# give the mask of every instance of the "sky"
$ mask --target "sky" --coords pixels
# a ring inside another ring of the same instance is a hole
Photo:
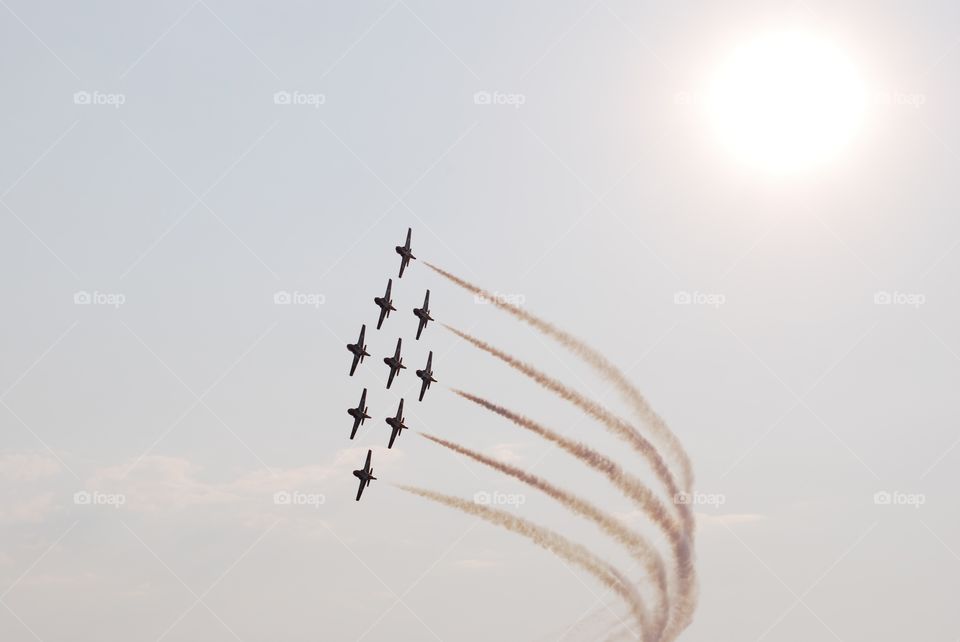
[[[180,1],[148,4],[0,1],[2,112],[0,170],[0,342],[0,638],[12,641],[591,639],[625,619],[626,607],[591,576],[514,534],[399,490],[409,484],[464,497],[495,496],[503,509],[561,533],[622,569],[650,595],[641,570],[615,541],[534,489],[437,446],[416,433],[431,433],[518,465],[581,495],[657,541],[657,533],[623,496],[569,455],[451,393],[457,387],[503,403],[600,450],[655,486],[646,464],[582,412],[444,330],[445,322],[510,351],[628,418],[629,410],[609,383],[556,343],[428,270],[427,260],[516,303],[581,338],[622,368],[682,441],[696,471],[698,609],[682,641],[955,641],[960,635],[960,517],[956,509],[960,439],[952,396],[960,369],[958,189],[960,6],[947,2],[492,2],[463,4],[402,0],[350,3]],[[745,41],[788,28],[829,37],[857,67],[868,97],[856,132],[835,158],[795,173],[773,176],[735,158],[704,114],[704,98],[717,62]],[[351,379],[346,346],[363,323],[371,356]],[[400,336],[406,369],[388,391],[382,361]],[[403,397],[409,428],[388,452],[386,418]],[[347,413],[366,386],[371,416],[352,442]],[[370,448],[377,478],[357,504],[353,475]],[[410,226],[416,259],[399,281],[394,250]],[[374,302],[392,276],[395,311],[378,332]],[[436,383],[420,403],[415,373],[432,349]],[[434,318],[418,342],[413,313],[428,288]]]

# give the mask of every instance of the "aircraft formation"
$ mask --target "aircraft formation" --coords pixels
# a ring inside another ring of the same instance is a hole
[[[367,398],[368,388],[363,388],[358,405],[347,410],[353,421],[349,439],[354,440],[359,428],[372,416],[368,413]],[[348,374],[352,377],[365,357],[370,356],[365,341],[366,325],[362,324],[356,343],[348,343],[346,347],[353,357]],[[400,372],[407,368],[401,355],[402,345],[402,338],[398,338],[394,352],[382,359],[389,369],[385,389],[389,389]],[[389,319],[391,312],[396,311],[392,297],[393,279],[389,278],[383,296],[374,297],[374,302],[380,310],[376,329],[381,330],[385,320]],[[398,436],[408,428],[404,423],[403,409],[405,400],[401,398],[395,416],[386,417],[385,421],[391,430],[387,448],[392,448]],[[363,468],[353,471],[353,475],[361,481],[355,499],[359,501],[365,488],[374,480],[372,464],[372,450],[368,450]],[[418,401],[422,401],[431,383],[436,382],[432,364],[433,351],[429,351],[425,368],[414,371],[421,382]],[[412,310],[418,321],[415,340],[419,340],[429,321],[433,321],[429,307],[430,291],[427,290],[421,307]],[[411,250],[411,240],[412,230],[408,228],[404,245],[395,246],[395,251],[401,258],[398,280],[402,277],[411,260],[416,259]]]

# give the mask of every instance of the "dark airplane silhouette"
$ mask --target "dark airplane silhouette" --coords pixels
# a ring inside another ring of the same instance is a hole
[[[396,374],[402,369],[406,369],[402,362],[402,359],[400,355],[402,339],[398,338],[394,355],[391,357],[386,357],[382,360],[390,367],[390,372],[386,388],[389,389]]]
[[[395,417],[387,417],[385,420],[392,430],[388,445],[388,449],[392,448],[393,445],[396,438],[404,429],[408,429],[408,427],[404,425],[403,408],[404,400],[401,398]]]
[[[350,408],[346,411],[354,420],[353,426],[350,437],[351,441],[355,437],[358,427],[364,423],[365,419],[370,418],[370,416],[367,412],[368,408],[365,404],[366,402],[367,388],[364,388],[358,406],[355,408]]]
[[[358,363],[362,363],[365,356],[370,356],[366,349],[367,347],[364,343],[365,325],[362,325],[359,338],[356,344],[347,344],[348,350],[354,355],[349,375],[353,376]]]
[[[427,290],[422,308],[414,308],[413,311],[415,315],[419,320],[418,329],[417,328],[416,339],[418,340],[423,330],[429,321],[434,319],[430,316],[429,303],[430,291]]]
[[[368,450],[365,463],[364,468],[360,470],[354,470],[353,475],[359,479],[360,483],[356,497],[356,501],[359,501],[364,489],[369,486],[371,481],[378,479],[373,476],[373,469],[371,466],[371,461],[372,451]]]
[[[396,309],[392,304],[391,294],[392,284],[392,279],[389,279],[384,297],[374,297],[374,301],[380,308],[380,313],[377,325],[377,329],[380,329],[384,319],[389,317],[390,312]]]
[[[405,244],[404,246],[396,246],[395,250],[402,258],[398,278],[402,277],[404,270],[408,265],[410,260],[416,258],[411,251],[411,228],[408,228]]]
[[[433,377],[432,364],[432,350],[429,353],[427,364],[423,370],[416,370],[416,374],[422,381],[419,397],[419,401],[422,401],[425,391],[430,388],[431,382],[437,382]]]

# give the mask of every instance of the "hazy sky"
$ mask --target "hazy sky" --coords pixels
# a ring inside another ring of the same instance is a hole
[[[641,570],[600,531],[536,492],[416,436],[427,431],[519,464],[653,533],[622,496],[573,458],[449,393],[456,386],[490,397],[608,453],[646,480],[645,464],[592,420],[433,323],[416,343],[413,309],[430,287],[432,315],[507,349],[626,415],[614,391],[562,348],[429,272],[423,258],[509,297],[588,341],[624,369],[684,442],[695,464],[697,490],[723,503],[697,506],[700,607],[682,641],[956,641],[960,635],[960,520],[956,506],[960,452],[955,393],[960,367],[960,226],[958,205],[960,5],[949,2],[421,2],[35,2],[0,0],[3,104],[0,164],[0,339],[0,639],[13,641],[384,640],[589,639],[626,610],[600,583],[515,535],[401,492],[393,484],[414,484],[470,498],[480,491],[522,498],[511,510],[584,544],[637,579]],[[700,99],[716,62],[747,38],[782,29],[800,29],[832,39],[857,66],[870,96],[859,131],[838,159],[800,174],[773,177],[738,163],[707,126]],[[346,349],[364,322],[372,357],[350,379]],[[408,367],[387,392],[382,361],[400,335]],[[386,417],[403,396],[410,428],[388,453]],[[366,385],[372,417],[350,443],[347,414]],[[356,504],[354,470],[370,447],[378,479]],[[414,371],[432,348],[437,383],[419,404]],[[391,276],[397,311],[377,333],[374,303]],[[417,259],[399,282],[394,249],[410,226]],[[301,505],[275,503],[277,492],[294,494]]]

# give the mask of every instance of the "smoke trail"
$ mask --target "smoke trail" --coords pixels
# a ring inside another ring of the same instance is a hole
[[[692,489],[694,476],[690,459],[679,440],[663,420],[652,408],[640,391],[634,387],[624,374],[601,354],[572,335],[554,326],[548,322],[426,261],[428,267],[457,285],[491,302],[497,307],[553,338],[596,370],[606,380],[612,383],[638,416],[650,429],[659,442],[663,444],[680,469],[683,488],[687,493]],[[683,543],[683,551],[687,564],[678,564],[680,574],[689,576],[691,581],[687,588],[685,602],[681,606],[681,619],[672,623],[665,639],[672,639],[691,622],[696,603],[696,584],[693,580],[692,561],[688,544],[693,542],[695,524],[688,506],[680,506],[688,541]],[[627,425],[628,430],[635,432],[632,426]]]
[[[653,640],[659,640],[666,624],[668,613],[666,578],[662,560],[659,555],[644,538],[630,530],[620,521],[610,516],[580,497],[561,489],[522,469],[501,462],[475,451],[450,441],[421,432],[423,437],[435,443],[515,478],[545,493],[571,510],[593,521],[609,535],[629,550],[632,556],[642,564],[649,577],[653,579],[657,593],[658,602],[655,612],[654,631]]]
[[[556,327],[544,320],[426,261],[428,267],[457,285],[491,302],[496,306],[553,338],[566,348],[584,360],[615,386],[640,418],[650,429],[680,467],[683,489],[689,492],[693,486],[693,471],[690,459],[676,435],[671,431],[664,420],[655,412],[646,399],[630,382],[621,371],[601,354],[572,335]]]
[[[641,597],[626,578],[613,566],[599,558],[582,546],[550,530],[502,510],[481,505],[459,498],[416,487],[401,485],[399,489],[475,516],[528,538],[538,545],[563,559],[584,569],[593,575],[627,602],[642,631],[647,632],[646,616]]]
[[[686,626],[692,617],[696,602],[696,580],[690,543],[687,535],[673,518],[666,507],[642,481],[625,471],[614,461],[584,444],[567,438],[535,421],[473,394],[457,389],[452,389],[455,394],[499,415],[559,446],[573,456],[605,475],[610,482],[628,497],[637,503],[643,511],[667,537],[676,566],[679,600],[675,613],[663,638],[669,640]]]
[[[656,476],[665,486],[683,522],[685,531],[691,535],[694,526],[692,512],[687,504],[675,501],[681,494],[672,474],[652,444],[629,425],[592,400],[523,362],[477,338],[443,323],[450,331],[484,351],[498,358],[546,388],[578,406],[588,414],[601,422],[615,434],[630,443],[650,464]]]

